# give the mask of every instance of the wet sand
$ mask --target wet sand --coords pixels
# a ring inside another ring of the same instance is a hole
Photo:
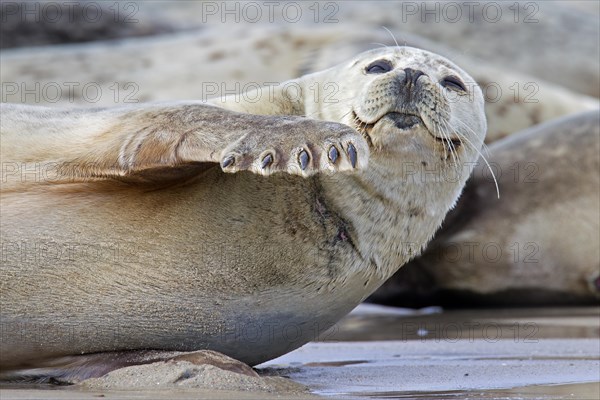
[[[317,394],[347,398],[388,397],[392,393],[399,395],[418,394],[424,397],[444,393],[476,393],[482,391],[500,392],[514,388],[527,386],[598,382],[600,371],[598,339],[540,339],[537,343],[517,342],[505,339],[494,342],[476,339],[452,341],[395,341],[320,343],[313,343],[267,364],[279,368],[291,368],[288,373],[291,379],[308,386]],[[519,392],[517,388],[513,393],[514,398],[519,398]],[[553,395],[552,387],[548,387],[547,395]]]
[[[302,399],[323,396],[332,398],[365,399],[387,398],[442,399],[476,398],[485,399],[600,399],[600,307],[575,308],[443,311],[433,308],[416,311],[366,305],[362,305],[321,337],[321,342],[313,342],[293,352],[259,366],[256,370],[264,377],[288,377],[293,381],[306,386],[311,392],[262,392],[195,389],[145,390],[138,389],[121,391],[92,389],[79,387],[25,386],[3,386],[0,392],[1,399],[173,399]]]

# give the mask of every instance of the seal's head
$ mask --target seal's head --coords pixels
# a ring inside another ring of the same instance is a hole
[[[467,73],[441,56],[412,47],[388,47],[362,53],[347,63],[313,75],[313,79],[304,86],[308,89],[315,88],[315,83],[323,84],[323,89],[329,89],[329,97],[320,97],[320,102],[304,101],[308,115],[349,125],[362,133],[370,147],[367,167],[347,177],[338,175],[327,181],[339,209],[353,211],[344,215],[356,229],[361,253],[365,259],[374,260],[380,279],[386,279],[402,265],[421,251],[440,225],[449,209],[455,204],[479,156],[486,130],[483,94],[473,79]],[[331,95],[331,86],[336,90],[337,97]]]
[[[484,140],[486,129],[483,95],[479,87],[467,73],[448,60],[436,54],[410,47],[388,47],[365,52],[341,67],[344,72],[340,74],[339,67],[332,69],[345,79],[336,79],[335,83],[340,86],[339,93],[344,93],[344,99],[321,107],[321,118],[342,122],[360,131],[371,145],[370,163],[392,156],[405,162],[427,163],[431,167],[474,162]]]

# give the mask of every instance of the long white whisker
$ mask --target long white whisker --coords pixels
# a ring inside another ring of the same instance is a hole
[[[376,42],[371,42],[373,43],[368,43],[372,45],[377,45],[382,47],[389,48],[390,46],[385,44]]]
[[[444,144],[445,146],[446,139],[445,132],[444,134],[443,128],[441,125],[439,128],[439,134],[441,135],[442,141]],[[447,156],[446,154],[445,161],[447,160]],[[444,150],[443,155],[445,152]],[[446,150],[448,149],[443,149]]]
[[[472,128],[471,128],[465,123],[463,121],[459,119],[455,119],[455,121],[461,124],[462,124],[463,127],[471,132],[474,136],[478,136],[477,135]],[[490,154],[488,146],[487,146],[484,141],[482,144],[482,150],[487,154],[485,155],[490,156]]]
[[[384,29],[390,34],[395,43],[397,47],[400,47],[394,35],[393,34],[387,27],[383,26],[382,25],[383,29]]]
[[[464,127],[476,136],[477,136],[475,132],[467,125],[462,121],[458,119],[455,119],[455,121],[459,122]],[[482,144],[482,150],[487,154],[485,155],[490,156],[490,154],[488,146],[487,146],[484,141]]]
[[[450,134],[448,134],[452,131],[448,123],[444,120],[442,120],[443,123],[446,130],[444,134],[445,137],[450,150],[451,155],[453,159],[455,166],[458,166],[458,155],[455,148],[453,143],[450,139]]]
[[[500,198],[500,194],[498,182],[494,172],[492,168],[487,159],[481,152],[466,135],[462,134],[455,130],[453,132],[457,134],[460,138],[465,140],[471,147],[474,151],[475,150],[482,159],[491,173],[493,178],[497,194],[497,198],[499,199]]]
[[[443,120],[444,125],[446,128],[445,134],[454,163],[456,168],[458,169],[459,164],[458,159],[458,154],[454,145],[454,144],[450,138],[450,134],[452,130],[447,121]]]
[[[459,119],[455,119],[452,121],[462,124],[463,127],[469,131],[476,137],[477,137],[477,133],[471,128],[462,121]],[[449,123],[451,116],[449,112],[444,110],[440,110],[447,119]],[[459,134],[460,137],[460,134],[455,129],[453,132]],[[463,134],[462,136],[464,137],[465,135]]]
[[[475,149],[477,152],[481,157],[490,171],[492,175],[497,193],[497,198],[499,199],[500,198],[500,194],[498,182],[494,172],[486,157],[477,149],[475,148],[473,144],[471,144]],[[467,142],[471,143],[470,140],[463,135],[463,137]]]

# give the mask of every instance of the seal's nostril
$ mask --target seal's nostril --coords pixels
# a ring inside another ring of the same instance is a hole
[[[405,82],[408,83],[416,84],[417,81],[420,76],[425,75],[422,71],[418,70],[415,70],[411,68],[406,68],[404,69],[405,73]]]

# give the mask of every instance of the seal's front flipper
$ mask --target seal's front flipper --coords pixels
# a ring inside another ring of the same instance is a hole
[[[87,379],[100,377],[117,370],[133,366],[148,365],[156,363],[169,364],[185,362],[195,365],[210,365],[225,370],[253,377],[259,376],[250,366],[221,353],[209,350],[202,350],[190,352],[185,352],[150,350],[141,350],[139,351],[127,351],[90,354],[61,357],[41,363],[36,364],[35,368],[27,368],[11,371],[2,372],[0,376],[1,380],[16,382],[31,382],[64,385],[76,384]]]
[[[46,108],[9,104],[2,104],[2,163],[14,163],[16,168],[24,164],[34,164],[38,167],[51,166],[50,178],[41,182],[3,179],[3,190],[19,188],[26,184],[53,183],[73,183],[114,180],[130,183],[159,183],[179,181],[198,175],[206,169],[221,166],[225,172],[249,171],[265,175],[278,171],[305,176],[319,172],[361,169],[367,166],[369,152],[368,145],[360,134],[346,125],[309,119],[304,117],[256,115],[240,113],[200,103],[180,102],[165,104],[154,104],[108,109],[55,110]]]
[[[369,152],[368,144],[360,134],[347,126],[331,122],[326,122],[295,117],[274,117],[268,117],[265,130],[244,137],[227,147],[222,154],[221,166],[225,172],[234,172],[246,170],[263,175],[269,175],[276,172],[283,172],[296,175],[308,176],[318,173],[331,173],[339,171],[352,171],[366,168],[368,162]]]

